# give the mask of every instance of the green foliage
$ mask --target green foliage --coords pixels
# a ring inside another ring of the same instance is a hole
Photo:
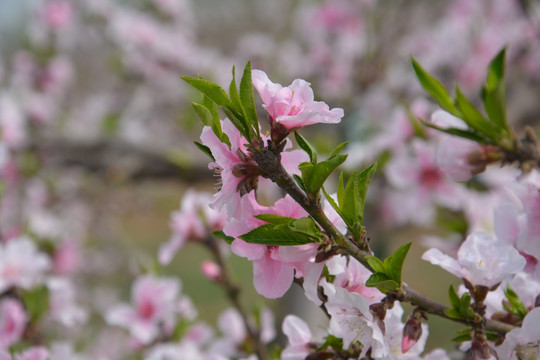
[[[21,290],[21,298],[27,313],[29,316],[32,323],[38,322],[44,314],[45,314],[49,307],[49,291],[47,287],[43,285],[44,286],[38,286],[28,290]]]
[[[523,319],[526,315],[528,311],[526,307],[521,300],[515,291],[509,285],[505,291],[506,301],[503,301],[503,307],[509,312]]]
[[[332,335],[328,335],[325,339],[324,343],[320,345],[317,349],[317,351],[320,351],[325,349],[329,347],[333,349],[337,352],[339,352],[343,351],[343,340],[340,338],[336,337]]]
[[[368,188],[376,169],[376,163],[361,171],[356,171],[350,176],[346,186],[344,186],[344,181],[343,174],[340,175],[337,190],[337,203],[325,192],[325,196],[329,202],[343,219],[347,225],[348,229],[356,239],[360,239],[362,234],[364,209]]]
[[[227,235],[222,231],[215,231],[211,234],[215,237],[224,240],[229,244],[230,244],[234,241],[234,237],[229,236]]]
[[[318,241],[322,239],[323,235],[320,229],[313,219],[308,217],[296,219],[271,215],[257,215],[258,218],[273,222],[256,228],[249,232],[240,236],[241,239],[249,243],[259,244],[271,246],[288,246],[301,245]],[[285,222],[286,219],[290,219],[289,221]]]
[[[182,77],[183,80],[204,94],[204,99],[200,104],[194,103],[192,104],[204,125],[211,126],[212,130],[221,141],[230,145],[229,139],[222,133],[218,110],[219,107],[234,125],[246,139],[251,139],[255,137],[259,137],[259,129],[256,109],[255,105],[251,75],[251,65],[249,61],[244,69],[242,78],[240,82],[240,92],[238,89],[236,82],[235,68],[233,66],[231,82],[228,95],[222,87],[215,83],[205,80],[200,77]]]
[[[449,288],[449,298],[451,307],[445,311],[446,315],[451,318],[458,319],[470,320],[474,319],[474,313],[470,306],[471,302],[471,296],[468,292],[459,297],[456,292],[452,285]]]
[[[194,141],[194,144],[203,152],[211,158],[211,160],[215,162],[216,161],[209,147],[206,146],[196,141]]]
[[[373,256],[366,259],[374,271],[374,272],[366,282],[366,286],[375,287],[384,293],[391,291],[397,290],[401,287],[402,281],[402,272],[404,261],[412,243],[408,243],[398,249],[390,256],[383,261]]]
[[[442,108],[454,115],[459,117],[459,113],[454,103],[454,101],[442,83],[430,74],[412,57],[412,65],[417,77],[419,80],[423,88],[440,104]]]
[[[295,138],[297,142],[301,149],[302,149],[309,155],[310,161],[313,165],[317,163],[317,153],[314,147],[302,136],[297,132],[295,132]]]
[[[307,162],[305,162],[299,165],[302,175],[303,184],[307,192],[313,194],[317,194],[326,180],[334,170],[346,160],[347,155],[337,154],[321,162],[315,164]]]
[[[485,84],[482,89],[481,95],[487,117],[470,102],[461,91],[459,87],[456,87],[456,95],[453,99],[444,86],[435,78],[431,75],[413,58],[412,63],[413,68],[422,86],[439,104],[445,110],[467,123],[468,129],[450,128],[441,128],[435,125],[422,121],[425,125],[443,132],[485,144],[497,145],[501,144],[503,139],[513,137],[507,122],[506,111],[505,86],[505,49],[502,49],[491,62],[488,68]]]

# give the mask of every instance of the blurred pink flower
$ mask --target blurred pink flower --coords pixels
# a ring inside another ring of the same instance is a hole
[[[263,106],[270,116],[271,123],[277,122],[284,126],[287,130],[292,131],[301,127],[317,123],[339,123],[344,114],[342,109],[339,108],[329,109],[328,105],[323,102],[314,101],[314,95],[309,83],[301,79],[297,79],[288,87],[284,87],[279,84],[272,83],[266,74],[260,70],[253,70],[252,74],[253,78],[253,85],[257,90],[263,101]]]
[[[67,1],[58,0],[56,1],[48,1],[42,11],[42,15],[43,19],[48,26],[54,30],[59,30],[69,24],[73,16],[73,10],[72,5]]]
[[[15,299],[5,298],[0,301],[0,349],[7,349],[21,339],[23,333],[25,329],[27,321],[27,316],[21,303]]]
[[[49,356],[49,353],[47,349],[43,347],[39,346],[40,347],[34,347],[30,348],[19,354],[15,354],[14,359],[15,360],[47,360]]]
[[[281,356],[281,360],[304,360],[310,354],[310,348],[309,344],[312,340],[312,334],[307,324],[300,318],[295,315],[287,315],[284,320],[282,326],[282,330],[288,339],[288,345],[283,350]]]
[[[2,292],[11,286],[15,286],[28,289],[41,281],[45,272],[49,269],[50,261],[46,255],[38,251],[33,241],[26,237],[21,237],[10,240],[7,244],[0,245],[0,292]]]
[[[136,340],[143,344],[148,344],[163,332],[171,331],[177,314],[177,309],[176,304],[180,290],[180,284],[177,279],[169,278],[158,278],[146,275],[138,278],[133,285],[132,290],[132,306],[126,304],[116,305],[108,311],[105,317],[107,322],[112,325],[116,325],[129,330],[132,337]]]

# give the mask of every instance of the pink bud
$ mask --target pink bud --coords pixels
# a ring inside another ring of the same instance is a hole
[[[417,342],[420,338],[422,334],[422,318],[425,318],[425,316],[421,310],[415,309],[407,321],[404,327],[403,331],[403,335],[401,347],[402,349],[402,353],[408,352]]]
[[[216,264],[210,261],[205,260],[201,264],[201,270],[204,276],[208,279],[212,281],[216,281],[221,275],[221,268]]]

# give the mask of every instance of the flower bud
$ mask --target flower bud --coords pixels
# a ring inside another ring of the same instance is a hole
[[[217,281],[221,276],[221,269],[218,265],[213,262],[206,260],[201,263],[201,270],[203,274],[208,280],[213,281]]]
[[[401,345],[402,353],[406,353],[417,343],[420,338],[422,334],[422,319],[424,316],[421,310],[415,309],[407,321],[404,327],[402,341]]]

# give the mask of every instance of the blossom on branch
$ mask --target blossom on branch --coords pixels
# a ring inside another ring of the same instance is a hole
[[[271,125],[278,123],[285,127],[289,131],[293,131],[301,127],[317,123],[328,123],[330,124],[339,123],[344,114],[343,109],[339,108],[328,109],[329,107],[325,102],[314,101],[314,95],[309,83],[301,79],[294,80],[292,84],[287,87],[271,82],[266,74],[260,70],[253,70],[252,73],[253,84],[261,97],[263,102],[263,108],[269,113]]]

